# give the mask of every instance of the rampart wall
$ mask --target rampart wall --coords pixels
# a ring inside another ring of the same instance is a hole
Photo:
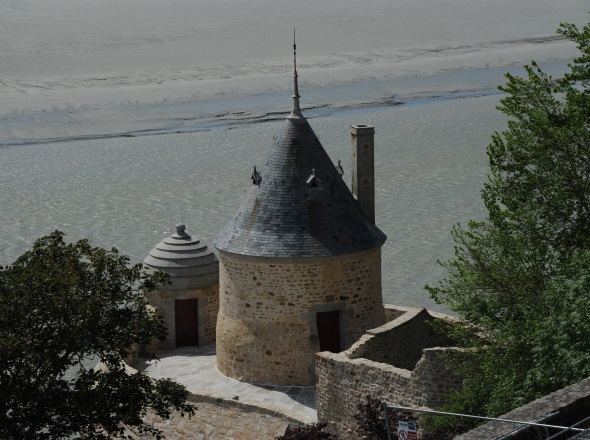
[[[430,347],[443,346],[449,346],[452,342],[443,334],[435,330],[434,325],[436,319],[425,309],[413,309],[408,308],[406,312],[396,316],[392,310],[400,311],[400,309],[394,309],[390,306],[386,306],[391,317],[392,313],[395,318],[384,325],[367,331],[347,352],[350,359],[364,358],[376,362],[385,363],[399,368],[412,370],[423,355],[423,350]]]
[[[461,384],[460,379],[449,370],[440,355],[450,349],[440,345],[448,345],[451,341],[433,331],[432,322],[445,315],[431,314],[423,309],[414,309],[406,308],[402,315],[380,327],[369,331],[348,350],[337,354],[325,352],[316,354],[316,367],[318,420],[327,422],[331,430],[336,431],[346,439],[355,439],[356,426],[354,416],[357,412],[357,404],[364,402],[365,396],[369,395],[394,405],[433,408],[443,404],[450,391]],[[386,305],[386,313],[390,316],[398,315]]]

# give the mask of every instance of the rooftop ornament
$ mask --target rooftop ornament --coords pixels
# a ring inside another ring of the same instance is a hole
[[[321,184],[321,180],[315,175],[315,169],[316,168],[312,169],[312,173],[308,178],[306,182],[309,189],[310,188],[317,188]]]
[[[178,236],[182,237],[186,237],[190,238],[190,237],[185,231],[186,227],[184,224],[180,223],[179,222],[176,226],[176,231]]]
[[[338,161],[337,170],[341,178],[343,178],[344,171],[342,166],[341,165],[341,160],[339,159]]]
[[[251,177],[253,184],[254,185],[258,185],[259,187],[262,181],[262,178],[259,172],[257,170],[255,165],[253,168],[253,172],[251,176]]]
[[[293,101],[293,108],[292,112],[287,119],[302,119],[304,118],[301,112],[299,99],[300,97],[298,90],[298,76],[296,66],[296,53],[295,32],[294,28],[294,42],[293,46],[294,54],[294,94],[292,95]]]

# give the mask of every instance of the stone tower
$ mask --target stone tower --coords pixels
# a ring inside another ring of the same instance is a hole
[[[213,242],[219,252],[220,270],[220,307],[217,324],[217,367],[225,375],[249,382],[282,385],[310,385],[314,383],[314,353],[326,350],[336,352],[347,348],[368,329],[382,325],[385,321],[381,292],[381,247],[387,238],[360,207],[322,146],[300,109],[296,65],[294,79],[293,110],[284,123],[260,170],[253,169],[252,184],[236,214]]]
[[[149,273],[159,270],[170,275],[170,284],[163,286],[147,295],[147,299],[163,319],[168,331],[168,338],[162,348],[172,349],[179,346],[206,345],[214,342],[217,316],[219,305],[219,262],[213,250],[204,243],[186,233],[184,224],[177,224],[176,233],[156,245],[144,260],[144,265]]]

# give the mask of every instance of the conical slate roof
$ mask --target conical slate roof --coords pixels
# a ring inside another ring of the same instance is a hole
[[[218,250],[242,255],[265,257],[279,257],[283,258],[332,256],[352,253],[379,247],[385,242],[386,236],[366,215],[355,200],[306,119],[299,110],[299,97],[297,83],[297,73],[295,69],[294,110],[285,122],[260,170],[253,173],[253,183],[234,217],[213,242]]]
[[[197,288],[209,286],[218,283],[219,275],[219,263],[217,257],[212,249],[198,239],[193,238],[185,232],[185,225],[179,223],[176,227],[176,233],[156,245],[145,259],[144,264],[150,273],[158,270],[169,274],[172,288]]]

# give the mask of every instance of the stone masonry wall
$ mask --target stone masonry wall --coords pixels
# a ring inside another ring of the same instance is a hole
[[[357,405],[364,402],[366,394],[384,400],[393,405],[432,408],[442,405],[451,389],[458,387],[461,382],[446,366],[440,355],[445,351],[454,349],[441,347],[423,348],[429,345],[427,337],[429,332],[423,324],[431,318],[424,310],[415,309],[371,332],[375,334],[363,336],[359,342],[346,351],[338,354],[324,352],[316,354],[317,398],[318,420],[328,422],[330,429],[340,433],[344,439],[356,439],[356,423],[353,415],[357,413]],[[412,364],[415,354],[413,349],[405,349],[403,345],[408,346],[414,345],[422,347],[422,354],[412,371],[385,363],[358,357],[362,353],[368,353],[375,358],[392,359],[401,364]],[[386,343],[388,339],[393,342],[394,349],[402,349],[400,354],[389,357],[389,349]],[[402,340],[394,341],[393,335],[397,335]],[[436,338],[432,338],[432,343],[441,342]],[[415,329],[415,333],[408,330]]]
[[[387,323],[388,322],[393,321],[393,320],[414,309],[414,308],[398,306],[388,305],[390,304],[384,304],[384,309]]]
[[[314,383],[314,353],[319,351],[319,343],[316,316],[318,312],[339,311],[341,347],[347,348],[367,330],[383,324],[385,319],[381,296],[381,259],[380,248],[345,256],[287,260],[256,257],[245,257],[220,251],[220,310],[217,326],[217,355],[218,369],[228,376],[253,383],[268,383],[284,385],[309,385]]]
[[[162,317],[168,331],[168,338],[163,344],[156,344],[155,349],[174,349],[176,345],[175,318],[175,300],[190,299],[198,299],[198,323],[199,345],[207,345],[216,341],[216,330],[217,318],[219,307],[219,284],[197,289],[185,290],[181,290],[170,288],[162,288],[149,293],[147,296],[149,303],[155,308],[158,315]]]
[[[199,345],[207,345],[216,341],[216,333],[217,319],[219,308],[219,284],[211,287],[206,291],[205,296],[208,300],[206,306],[206,314],[208,318],[208,321],[204,328],[205,342]]]
[[[386,363],[396,367],[410,370],[414,369],[415,365],[422,356],[425,348],[436,346],[448,346],[451,342],[447,337],[434,330],[433,325],[435,319],[424,309],[411,309],[407,312],[379,328],[369,330],[348,351],[350,359],[365,358],[372,361]]]

